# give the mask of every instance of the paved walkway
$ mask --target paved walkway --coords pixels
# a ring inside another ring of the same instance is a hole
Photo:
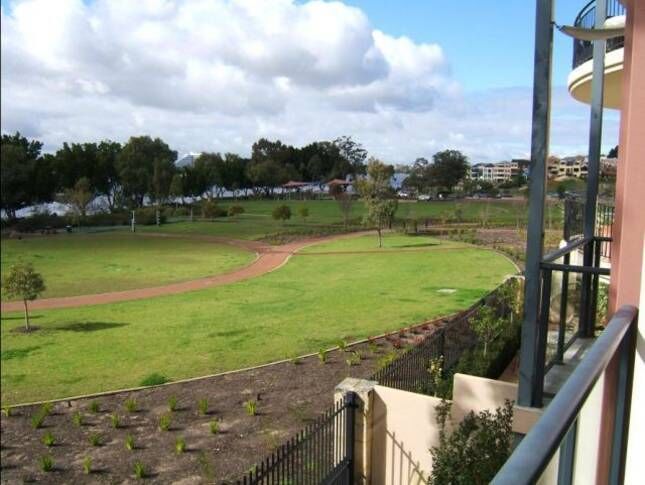
[[[30,302],[29,307],[34,310],[39,310],[74,307],[112,303],[131,300],[145,299],[159,296],[183,293],[229,284],[263,275],[280,267],[298,250],[313,243],[329,241],[336,239],[366,234],[370,232],[360,232],[349,234],[305,239],[278,246],[273,246],[257,241],[239,240],[214,236],[192,235],[188,237],[208,240],[216,243],[230,245],[252,251],[257,254],[256,260],[248,265],[228,273],[154,287],[95,294],[41,299]],[[23,302],[1,302],[0,307],[1,312],[23,311]],[[186,238],[186,235],[161,234],[153,234],[147,233],[146,237],[151,236],[173,238]]]

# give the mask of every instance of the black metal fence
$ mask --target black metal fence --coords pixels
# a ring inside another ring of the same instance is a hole
[[[349,392],[333,406],[249,471],[244,477],[237,481],[237,485],[311,485],[326,484],[351,485],[353,481],[354,423],[355,393]]]
[[[603,239],[600,244],[600,253],[602,257],[611,258],[611,242],[615,212],[615,208],[612,204],[606,203],[598,203],[596,207],[596,225],[595,236]],[[584,211],[585,205],[583,201],[568,199],[565,202],[565,209],[563,239],[569,242],[575,239],[583,236],[583,227]]]
[[[573,69],[593,58],[593,42],[573,39]],[[594,28],[596,20],[596,1],[592,0],[579,13],[574,22],[575,27],[588,28]],[[617,0],[607,0],[606,17],[608,18],[616,16],[625,15],[625,7]],[[620,36],[606,41],[606,51],[609,52],[624,46],[624,37]]]
[[[476,347],[479,340],[468,322],[478,311],[482,305],[494,305],[499,316],[507,315],[510,310],[498,297],[504,286],[514,284],[515,279],[510,279],[502,285],[491,292],[470,308],[446,323],[422,342],[408,350],[393,361],[373,374],[369,379],[377,381],[381,385],[406,391],[434,395],[434,377],[428,370],[433,360],[440,358],[443,377],[447,378],[465,352]]]

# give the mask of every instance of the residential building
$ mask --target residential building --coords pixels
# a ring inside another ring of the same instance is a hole
[[[494,163],[480,163],[472,166],[470,172],[470,177],[475,180],[487,181],[493,183],[500,183],[511,180],[516,175],[520,173],[520,166],[518,162],[514,160],[512,161],[505,161]]]

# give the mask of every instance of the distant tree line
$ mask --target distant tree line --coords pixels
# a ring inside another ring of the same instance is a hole
[[[466,156],[457,150],[448,149],[438,152],[433,155],[433,161],[431,164],[426,158],[418,158],[409,169],[407,177],[403,183],[404,188],[419,194],[427,194],[433,191],[439,191],[452,192],[455,186],[466,177],[469,167],[468,160]]]
[[[98,143],[66,143],[54,154],[42,153],[42,143],[16,134],[2,135],[0,164],[1,168],[1,206],[10,220],[16,219],[17,210],[37,204],[58,201],[68,204],[76,214],[84,216],[93,201],[100,197],[110,211],[143,207],[145,200],[157,205],[189,197],[204,197],[211,200],[221,196],[226,191],[258,195],[271,195],[277,187],[290,180],[324,183],[330,179],[365,174],[367,151],[358,143],[346,136],[330,141],[314,142],[299,148],[262,138],[253,144],[250,159],[231,153],[202,153],[190,166],[176,167],[177,154],[163,140],[147,136],[131,137],[125,145],[111,140]]]

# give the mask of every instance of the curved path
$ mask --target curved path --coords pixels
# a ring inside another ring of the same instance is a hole
[[[294,253],[304,247],[315,243],[368,234],[369,231],[348,234],[305,239],[278,246],[273,246],[257,241],[239,240],[213,236],[189,236],[229,245],[255,252],[258,256],[251,264],[228,273],[155,287],[85,295],[40,299],[29,303],[29,308],[35,310],[53,309],[112,303],[132,300],[145,299],[159,296],[176,294],[198,290],[229,284],[263,275],[276,269],[285,264]],[[21,301],[0,303],[0,311],[5,312],[21,311],[24,307]],[[185,235],[161,234],[154,234],[155,237],[185,238]],[[154,235],[150,232],[146,237]]]

